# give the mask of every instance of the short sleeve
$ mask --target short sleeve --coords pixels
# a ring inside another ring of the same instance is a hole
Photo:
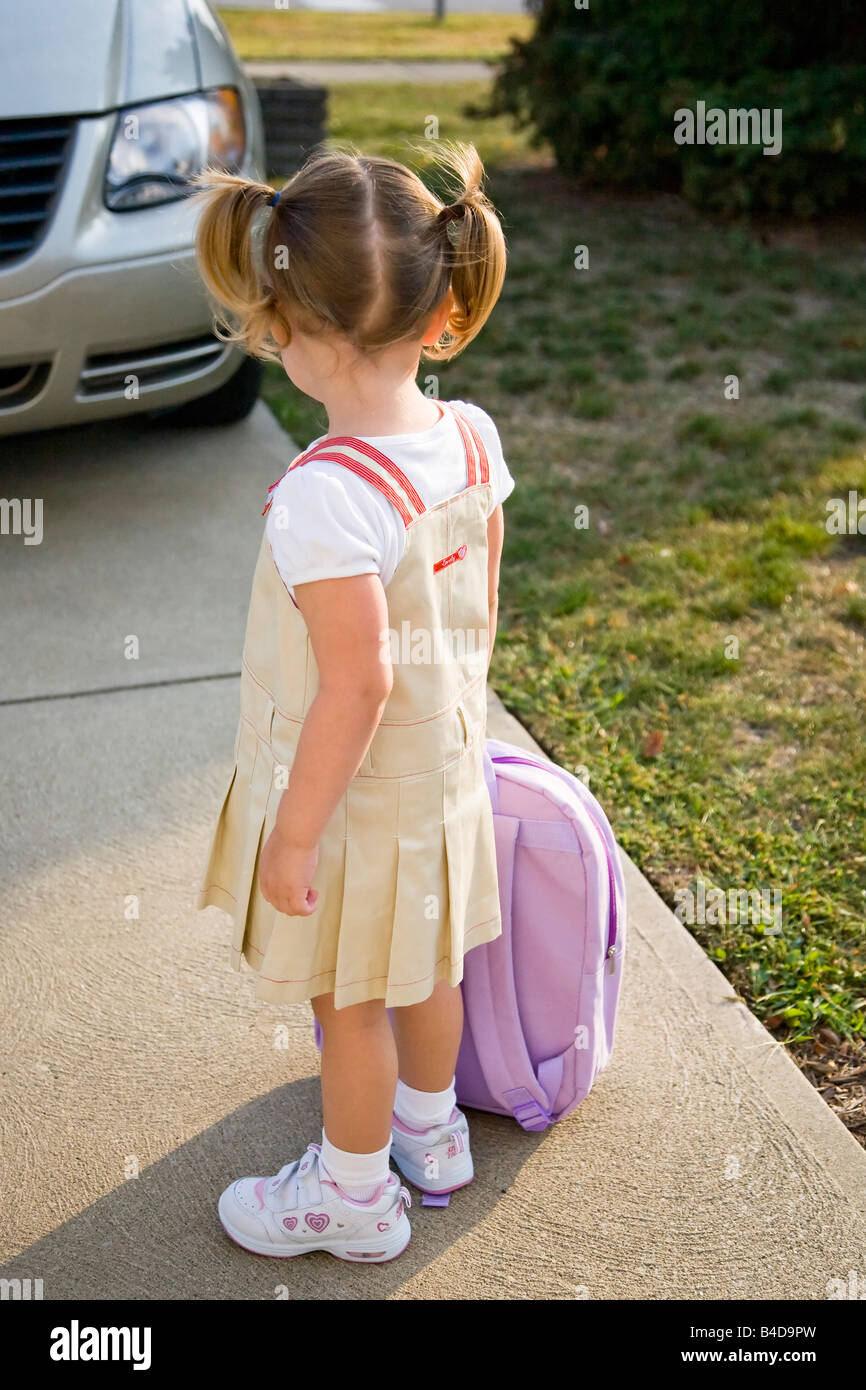
[[[516,485],[504,458],[499,432],[492,418],[482,409],[474,403],[455,401],[453,405],[466,414],[481,436],[487,452],[492,486],[491,503],[488,516],[510,496]]]
[[[381,574],[394,564],[394,537],[379,503],[377,495],[341,465],[315,462],[288,472],[274,491],[267,521],[267,536],[280,576],[290,590],[297,584],[332,578],[343,578],[369,573]]]

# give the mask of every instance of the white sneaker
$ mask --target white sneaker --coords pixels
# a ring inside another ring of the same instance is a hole
[[[418,1131],[407,1126],[394,1114],[392,1120],[392,1141],[391,1156],[402,1174],[423,1192],[434,1194],[450,1193],[468,1184],[474,1178],[474,1167],[470,1150],[468,1124],[465,1116],[456,1106],[446,1124]]]
[[[405,1209],[411,1205],[410,1195],[392,1172],[369,1200],[363,1202],[347,1197],[321,1165],[320,1145],[311,1143],[303,1159],[285,1165],[275,1177],[246,1177],[228,1186],[219,1199],[219,1218],[226,1233],[244,1249],[259,1254],[288,1258],[320,1249],[348,1262],[386,1262],[401,1254],[409,1242],[411,1231]]]

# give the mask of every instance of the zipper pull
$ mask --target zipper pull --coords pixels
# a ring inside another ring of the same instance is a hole
[[[612,976],[615,972],[616,961],[615,956],[615,945],[611,945],[608,949],[607,956],[610,962],[608,974]]]

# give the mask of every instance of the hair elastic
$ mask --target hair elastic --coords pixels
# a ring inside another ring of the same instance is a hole
[[[275,206],[281,197],[282,189],[274,193],[274,194],[268,201],[268,206],[273,207]]]

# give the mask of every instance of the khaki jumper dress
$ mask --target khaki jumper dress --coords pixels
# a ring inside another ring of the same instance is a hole
[[[271,832],[304,721],[318,687],[317,669],[306,625],[277,568],[265,533],[255,570],[242,664],[241,709],[231,778],[215,829],[198,907],[218,906],[233,915],[232,964],[239,971],[243,959],[258,973],[257,995],[270,1003],[300,1002],[333,991],[337,1009],[379,997],[390,1007],[422,1002],[441,979],[456,985],[462,980],[464,952],[499,937],[501,926],[492,813],[482,763],[486,723],[487,603],[487,516],[492,491],[484,442],[470,421],[447,402],[437,403],[455,416],[466,456],[467,488],[429,509],[399,467],[369,443],[349,437],[330,437],[295,458],[291,469],[318,458],[344,465],[378,489],[397,510],[406,528],[405,550],[386,591],[394,684],[369,750],[322,834],[312,887],[320,893],[314,913],[303,918],[280,913],[264,899],[257,884],[260,846]]]

